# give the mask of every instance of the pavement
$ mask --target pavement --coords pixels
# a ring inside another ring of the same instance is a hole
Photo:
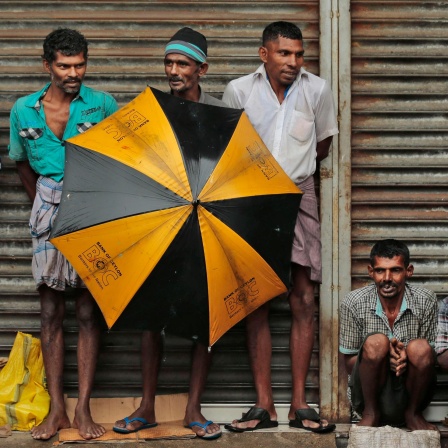
[[[223,434],[221,438],[211,441],[207,441],[197,438],[190,439],[164,440],[159,439],[122,442],[111,441],[105,442],[93,442],[58,443],[58,435],[47,441],[33,440],[29,432],[14,431],[10,437],[0,438],[0,448],[47,448],[55,446],[79,448],[92,448],[96,445],[100,448],[133,448],[137,447],[160,448],[203,448],[207,446],[241,448],[290,448],[294,447],[305,448],[347,448],[350,424],[337,424],[336,432],[323,435],[314,434],[300,429],[292,429],[285,425],[280,425],[276,428],[236,434],[223,429]],[[441,448],[448,448],[448,430],[446,426],[438,425],[441,435]]]

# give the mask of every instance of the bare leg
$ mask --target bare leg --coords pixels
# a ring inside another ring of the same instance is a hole
[[[437,356],[437,362],[444,372],[448,372],[448,350]]]
[[[202,394],[205,388],[206,381],[212,358],[212,354],[208,352],[208,348],[204,345],[199,343],[193,345],[189,392],[189,396],[184,419],[184,425],[187,426],[193,422],[198,422],[203,424],[208,420],[201,414],[201,406],[200,402]],[[214,423],[206,427],[206,432],[205,430],[197,426],[190,427],[199,437],[203,437],[206,433],[211,434],[217,433],[221,430],[218,424]]]
[[[99,437],[106,432],[104,427],[94,422],[91,416],[90,407],[90,400],[94,379],[99,349],[100,331],[97,306],[93,298],[87,289],[82,289],[76,301],[76,311],[79,328],[77,354],[78,368],[79,396],[74,416],[73,427],[78,429],[79,434],[85,439],[94,439]]]
[[[63,323],[65,312],[65,305],[64,296],[62,292],[54,290],[43,284],[39,289],[41,304],[41,335],[42,350],[49,394],[51,399],[51,406],[49,414],[43,423],[31,430],[32,438],[37,439],[46,440],[54,436],[59,429],[70,428],[70,423],[65,408],[63,396],[63,378],[64,356]]]
[[[310,365],[313,346],[315,329],[314,314],[315,310],[314,295],[315,283],[310,280],[305,267],[292,263],[292,272],[293,288],[289,297],[289,302],[291,311],[292,319],[290,335],[290,352],[292,371],[292,395],[291,404],[288,416],[291,421],[295,418],[295,410],[309,408],[306,399],[305,392],[306,380]],[[307,420],[301,421],[305,427],[319,427],[318,423]],[[321,420],[322,427],[328,426],[327,420]]]
[[[289,302],[291,311],[290,352],[292,375],[292,395],[291,404],[288,416],[290,420],[295,418],[295,410],[309,408],[306,400],[305,391],[306,379],[309,369],[313,346],[315,329],[314,320],[314,288],[315,284],[309,278],[305,268],[296,264],[292,264],[292,274],[293,288],[289,296]],[[304,426],[313,427],[319,427],[317,423],[306,420],[304,420]]]
[[[150,424],[156,421],[154,408],[157,383],[160,366],[162,350],[161,344],[162,340],[161,334],[155,332],[145,331],[142,333],[141,352],[142,374],[142,400],[140,406],[128,417],[131,419],[137,417],[146,419]],[[117,420],[114,426],[121,428],[125,428],[129,430],[135,430],[144,424],[138,421],[133,422],[127,425],[124,420]]]
[[[272,343],[269,325],[269,304],[265,304],[246,317],[246,323],[247,341],[249,356],[257,397],[256,407],[265,409],[269,413],[271,420],[277,420],[277,416],[274,404],[271,383],[271,371]],[[240,428],[253,428],[259,423],[259,419],[240,423],[234,420],[231,425]]]
[[[405,419],[408,429],[412,430],[437,430],[436,426],[429,423],[425,420],[422,414],[422,405],[423,403],[434,374],[434,357],[432,349],[426,340],[422,339],[411,340],[406,349],[408,360],[406,382],[406,387],[409,393],[409,402],[405,412]]]
[[[360,426],[369,426],[373,427],[378,426],[380,419],[380,415],[378,403],[379,392],[386,382],[386,377],[389,367],[389,352],[390,342],[386,335],[380,334],[376,334],[368,337],[363,346],[361,361],[359,365],[359,371],[364,401],[365,405],[361,421],[357,424]]]

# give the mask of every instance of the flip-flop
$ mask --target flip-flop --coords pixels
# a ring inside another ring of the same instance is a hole
[[[325,433],[332,432],[336,427],[336,425],[328,423],[328,425],[324,426],[321,421],[320,417],[314,409],[310,408],[306,408],[304,409],[297,409],[295,412],[295,419],[289,421],[289,426],[306,430],[316,433]],[[320,424],[318,427],[312,427],[304,426],[302,422],[304,420],[309,420]]]
[[[250,428],[238,428],[227,423],[224,427],[228,430],[235,432],[243,432],[276,427],[278,426],[278,422],[270,419],[270,416],[266,409],[255,407],[256,406],[249,408],[249,411],[240,419],[236,421],[240,423],[254,420],[260,420],[258,424],[254,427]]]
[[[197,434],[196,435],[197,437],[208,440],[216,439],[222,436],[222,432],[220,429],[218,432],[212,433],[207,433],[206,429],[209,425],[214,423],[211,421],[207,421],[203,424],[199,422],[195,421],[187,425],[190,429],[194,427],[195,426],[197,426],[201,428],[205,431],[205,435],[201,436]]]
[[[129,417],[126,417],[123,419],[126,425],[126,426],[135,421],[142,423],[143,424],[139,427],[135,429],[130,429],[113,426],[113,431],[119,433],[124,434],[128,434],[137,432],[144,429],[152,428],[157,426],[157,423],[150,423],[145,419],[141,417],[135,417],[130,419]]]

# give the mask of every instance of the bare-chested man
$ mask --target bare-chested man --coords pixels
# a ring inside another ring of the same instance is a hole
[[[65,158],[64,140],[85,131],[117,110],[117,103],[109,94],[86,87],[82,83],[86,72],[88,52],[88,43],[81,33],[69,29],[57,29],[47,36],[43,45],[43,67],[50,76],[50,81],[42,90],[19,99],[12,107],[9,157],[16,162],[19,176],[33,205],[30,221],[30,227],[33,245],[32,270],[41,301],[41,341],[51,406],[49,414],[42,424],[32,429],[32,438],[45,440],[52,437],[60,429],[71,427],[66,411],[63,398],[63,373],[64,357],[63,320],[65,313],[64,293],[66,286],[81,288],[76,298],[76,312],[79,328],[78,351],[79,397],[72,426],[78,429],[81,436],[86,439],[96,438],[105,433],[105,429],[92,420],[89,406],[99,345],[99,331],[96,304],[74,269],[63,256],[48,240],[61,197]]]

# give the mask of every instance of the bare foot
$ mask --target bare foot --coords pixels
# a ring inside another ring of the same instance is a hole
[[[260,423],[260,420],[251,420],[243,422],[239,422],[239,421],[240,420],[236,419],[231,422],[231,426],[241,429],[254,428]]]
[[[235,428],[242,429],[254,428],[262,421],[258,419],[244,421],[240,422],[239,419],[236,419],[231,422],[231,424],[226,426],[226,427],[231,426]],[[277,420],[277,415],[274,407],[267,409],[256,405],[247,412],[243,417],[245,416],[254,409],[257,408],[265,409],[268,412],[270,420],[275,421]]]
[[[301,420],[304,427],[309,428],[326,428],[329,424],[327,420],[323,419],[320,420],[321,423],[306,419],[302,419],[304,420]],[[295,408],[296,410],[296,408],[291,406],[289,411],[288,418],[289,420],[293,420],[296,419]],[[297,408],[298,409],[312,409],[306,404],[302,406],[304,407]]]
[[[136,410],[128,417],[130,420],[137,417],[144,419],[150,423],[156,422],[154,409],[153,411],[140,407]],[[130,431],[135,431],[139,429],[144,424],[139,421],[135,421],[128,424],[122,419],[115,422],[114,427],[125,429],[125,428]]]
[[[55,409],[50,412],[46,419],[38,426],[33,427],[31,430],[31,435],[34,439],[43,440],[48,440],[56,434],[58,430],[70,428],[70,422],[67,415],[64,410],[61,412]]]
[[[434,425],[430,423],[425,420],[421,413],[413,414],[415,413],[405,412],[405,419],[407,428],[411,431],[418,430],[433,430],[438,431],[438,428]]]
[[[209,424],[204,428],[201,426],[195,425],[191,425],[191,423],[196,422],[204,425],[207,423],[207,419],[199,412],[192,412],[190,413],[186,413],[185,417],[183,422],[185,427],[189,427],[198,437],[202,437],[207,436],[207,437],[214,436],[217,438],[221,434],[221,430],[219,425],[213,422]]]
[[[75,415],[72,426],[73,428],[77,429],[80,436],[87,440],[95,439],[105,434],[106,431],[104,427],[98,424],[93,421],[91,415],[88,413],[75,412]]]
[[[253,427],[257,426],[260,421],[258,420],[253,420],[246,422],[240,422],[237,420],[233,420],[230,424],[232,427],[240,429],[255,428]]]
[[[362,416],[361,420],[357,423],[357,426],[379,427],[379,418],[377,414],[373,413],[363,413]]]

